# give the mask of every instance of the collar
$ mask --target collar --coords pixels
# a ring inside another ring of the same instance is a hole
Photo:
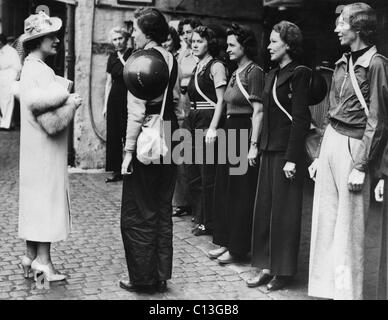
[[[197,71],[198,73],[202,71],[213,58],[212,56],[209,56],[203,60],[198,62]]]
[[[25,61],[36,61],[44,64],[45,65],[46,65],[44,61],[30,54],[25,58]]]
[[[155,41],[151,41],[149,42],[145,45],[144,50],[153,48],[154,47],[159,46]]]
[[[365,68],[369,67],[372,57],[377,53],[377,49],[376,46],[372,46],[369,50],[359,57],[354,65],[354,67],[358,65],[359,65]],[[338,65],[342,63],[348,64],[348,58],[351,53],[346,53],[334,64]]]

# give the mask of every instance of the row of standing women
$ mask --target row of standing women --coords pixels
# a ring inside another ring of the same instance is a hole
[[[199,60],[187,88],[192,108],[184,121],[188,129],[208,129],[202,150],[195,149],[192,154],[206,151],[205,143],[216,143],[216,129],[235,130],[240,134],[244,128],[250,131],[248,156],[249,168],[244,175],[230,175],[231,164],[191,164],[186,167],[191,202],[197,228],[192,231],[197,235],[213,233],[213,242],[220,246],[207,254],[224,264],[233,262],[252,254],[252,265],[258,267],[259,273],[246,283],[250,287],[267,284],[268,290],[277,290],[287,285],[296,273],[300,234],[304,179],[307,169],[304,147],[311,123],[309,96],[311,71],[298,62],[302,46],[302,35],[297,25],[284,21],[273,27],[268,48],[272,61],[278,65],[264,77],[263,71],[251,61],[255,46],[254,35],[248,30],[236,25],[228,30],[227,51],[231,60],[237,62],[238,68],[232,75],[227,87],[225,81],[227,69],[211,46],[215,36],[207,26],[194,28],[191,42],[192,52]],[[370,175],[380,166],[382,152],[386,144],[387,80],[387,59],[377,52],[375,45],[377,23],[375,11],[363,2],[346,6],[337,20],[335,31],[342,46],[350,47],[352,53],[346,54],[337,62],[330,91],[330,106],[327,117],[327,126],[321,144],[320,155],[309,168],[311,177],[315,180],[309,276],[309,294],[318,297],[340,299],[362,299],[365,221],[369,205]],[[243,151],[238,134],[234,142],[238,153]],[[226,119],[222,119],[223,103],[226,104]]]

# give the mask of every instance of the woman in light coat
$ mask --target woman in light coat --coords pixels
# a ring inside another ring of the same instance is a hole
[[[64,275],[57,274],[53,266],[50,255],[50,246],[52,242],[65,240],[69,234],[71,224],[67,166],[67,126],[73,118],[75,111],[81,104],[81,98],[76,94],[70,95],[59,81],[54,72],[44,61],[49,56],[56,54],[59,41],[56,36],[56,32],[61,28],[62,22],[59,18],[51,18],[42,12],[26,19],[23,37],[23,45],[28,54],[24,62],[20,82],[21,119],[20,154],[19,232],[19,237],[26,240],[27,248],[26,256],[22,260],[22,265],[27,279],[30,269],[33,269],[35,281],[37,273],[43,273],[47,281],[58,281],[66,279]],[[52,117],[49,125],[42,120]]]

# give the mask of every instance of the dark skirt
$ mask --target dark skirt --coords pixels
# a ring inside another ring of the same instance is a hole
[[[227,140],[227,144],[232,143],[236,146],[233,152],[238,155],[243,163],[231,164],[227,156],[227,164],[219,164],[217,167],[214,197],[214,223],[213,242],[218,245],[227,247],[230,253],[234,255],[243,257],[250,252],[251,244],[252,221],[258,174],[258,167],[250,167],[247,160],[247,154],[249,150],[249,137],[244,141],[245,147],[242,149],[240,138],[240,130],[245,129],[248,133],[251,129],[251,119],[247,116],[233,116],[226,119],[225,125],[226,137],[228,137],[228,130],[236,130],[236,138],[231,141]],[[241,175],[231,175],[229,170],[240,166],[246,168],[246,173]]]
[[[190,110],[189,116],[185,119],[183,127],[191,132],[192,140],[192,163],[188,164],[185,164],[185,171],[187,175],[190,197],[192,211],[195,218],[195,223],[205,225],[206,229],[213,230],[212,219],[213,197],[216,168],[216,152],[215,152],[217,144],[215,143],[214,149],[207,147],[204,139],[199,144],[195,142],[194,138],[196,129],[208,129],[214,113],[214,110],[209,109],[201,110]],[[206,163],[207,153],[209,151],[214,152],[214,162],[210,163]],[[199,157],[203,159],[203,163],[195,163],[195,159]]]
[[[127,116],[127,90],[121,82],[113,82],[111,90],[108,99],[107,107],[106,148],[106,171],[120,172],[122,163],[123,147],[125,143]]]
[[[181,164],[177,165],[177,176],[173,199],[173,206],[180,207],[186,206],[190,206],[190,194],[188,184],[188,179],[184,164]],[[183,120],[179,120],[180,129],[183,125]]]
[[[303,192],[303,188],[306,166],[303,161],[296,164],[296,174],[295,179],[291,180],[286,178],[283,169],[286,162],[284,158],[285,152],[271,152],[263,151],[258,181],[254,214],[252,238],[252,265],[264,269],[270,269],[272,274],[279,275],[290,276],[295,274],[297,270],[297,259],[298,255],[300,238]]]
[[[145,165],[139,162],[134,154],[133,163],[133,171],[131,175],[124,175],[121,214],[121,230],[129,276],[131,283],[138,285],[153,285],[158,281],[171,279],[172,270],[173,249],[172,242],[173,237],[172,216],[172,200],[176,179],[176,164],[155,164]],[[177,128],[176,120],[172,120],[172,131]]]

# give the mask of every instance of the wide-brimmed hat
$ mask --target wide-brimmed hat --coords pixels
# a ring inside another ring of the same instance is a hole
[[[30,40],[35,39],[60,30],[62,26],[62,20],[57,17],[50,17],[42,11],[37,14],[30,15],[24,22],[24,32],[21,36],[20,39],[23,43]]]

